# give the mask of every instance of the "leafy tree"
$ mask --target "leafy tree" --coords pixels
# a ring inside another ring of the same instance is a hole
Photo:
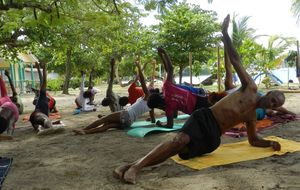
[[[163,47],[167,49],[173,61],[174,65],[179,67],[179,75],[181,80],[183,70],[188,64],[188,54],[192,52],[194,60],[198,60],[202,64],[206,63],[206,62],[212,55],[211,49],[215,48],[216,44],[219,40],[215,34],[219,29],[219,25],[218,25],[215,12],[206,11],[201,9],[199,6],[195,6],[191,7],[185,3],[180,3],[180,4],[172,6],[170,10],[167,10],[165,14],[158,17],[161,21],[159,25],[159,42]]]
[[[300,21],[300,0],[294,0],[292,1],[291,10],[292,12],[297,19],[297,23],[298,22]]]

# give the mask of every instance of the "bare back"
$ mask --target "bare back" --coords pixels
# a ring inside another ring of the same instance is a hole
[[[242,122],[246,122],[255,121],[256,119],[256,113],[255,113],[257,98],[257,90],[254,85],[254,87],[250,87],[243,89],[241,88],[235,92],[227,96],[221,100],[211,107],[213,114],[219,125],[222,132],[223,133],[232,127]]]

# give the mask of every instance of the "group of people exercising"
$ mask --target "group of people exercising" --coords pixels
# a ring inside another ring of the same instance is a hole
[[[135,63],[138,72],[136,77],[127,90],[129,95],[121,97],[112,91],[115,69],[115,59],[110,60],[110,76],[106,96],[100,105],[110,107],[111,113],[105,116],[99,115],[95,121],[82,128],[72,130],[74,134],[81,135],[102,132],[112,128],[123,129],[127,128],[143,114],[149,112],[151,122],[161,127],[172,128],[178,111],[191,115],[190,116],[173,140],[162,143],[157,146],[145,156],[131,163],[119,167],[114,170],[114,176],[128,183],[136,183],[136,174],[144,167],[157,164],[176,154],[182,159],[188,159],[214,151],[220,144],[220,137],[229,129],[242,122],[246,124],[249,143],[253,146],[262,147],[271,147],[276,151],[281,149],[279,142],[261,139],[257,136],[255,123],[265,115],[293,113],[282,107],[285,101],[284,93],[276,90],[263,94],[259,93],[255,82],[242,66],[240,58],[233,46],[227,31],[230,19],[229,14],[223,21],[222,29],[224,48],[226,73],[225,78],[225,91],[220,93],[214,92],[210,93],[202,89],[197,89],[191,86],[174,84],[173,66],[171,60],[164,48],[158,47],[157,51],[166,71],[167,75],[161,90],[154,88],[153,79],[147,87],[143,73],[146,64],[142,67],[138,58]],[[35,62],[39,73],[41,82],[40,89],[36,91],[35,109],[30,116],[30,121],[33,127],[37,131],[41,128],[52,128],[54,123],[49,118],[49,111],[57,112],[54,99],[46,92],[47,80],[46,64]],[[12,85],[13,97],[8,97],[3,80],[0,76],[1,97],[0,102],[0,133],[6,131],[13,131],[15,124],[23,110],[16,92],[13,86],[8,72],[4,72]],[[95,111],[94,97],[98,90],[91,85],[91,75],[88,90],[84,90],[85,73],[83,71],[79,95],[75,99],[76,107],[82,111]],[[168,121],[164,123],[155,120],[154,109],[164,110]],[[232,65],[241,81],[241,86],[237,88],[232,81]],[[140,82],[141,87],[137,86],[136,81]],[[1,136],[6,140],[10,137]],[[43,73],[39,70],[41,66]],[[131,104],[124,109],[127,104]]]

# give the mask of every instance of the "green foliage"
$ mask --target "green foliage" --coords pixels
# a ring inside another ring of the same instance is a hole
[[[59,79],[48,79],[47,82],[47,89],[51,91],[56,91],[54,92],[62,90],[63,80]]]
[[[159,34],[159,44],[163,46],[169,53],[174,65],[182,69],[188,65],[188,55],[190,51],[193,55],[193,60],[197,60],[201,63],[205,63],[213,56],[211,51],[214,46],[215,48],[220,39],[216,37],[216,32],[219,31],[219,25],[217,21],[215,12],[206,11],[195,5],[192,7],[185,3],[180,3],[180,4],[172,6],[170,10],[167,10],[165,14],[160,16],[159,18],[161,22],[159,26],[160,33]],[[196,67],[198,66],[194,64]]]

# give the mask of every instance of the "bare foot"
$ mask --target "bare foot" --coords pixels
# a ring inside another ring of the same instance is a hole
[[[131,166],[127,171],[125,171],[123,178],[125,182],[132,184],[136,184],[136,175],[137,171],[135,167]]]
[[[222,31],[223,35],[225,33],[227,33],[228,28],[230,20],[230,15],[228,14],[225,18],[222,25]]]
[[[72,130],[75,134],[76,135],[84,135],[85,134],[84,130],[80,129],[74,129]]]
[[[119,166],[121,167],[116,168],[113,172],[114,177],[118,179],[123,179],[123,176],[125,172],[126,171],[130,168],[131,164],[126,164],[128,165]]]

